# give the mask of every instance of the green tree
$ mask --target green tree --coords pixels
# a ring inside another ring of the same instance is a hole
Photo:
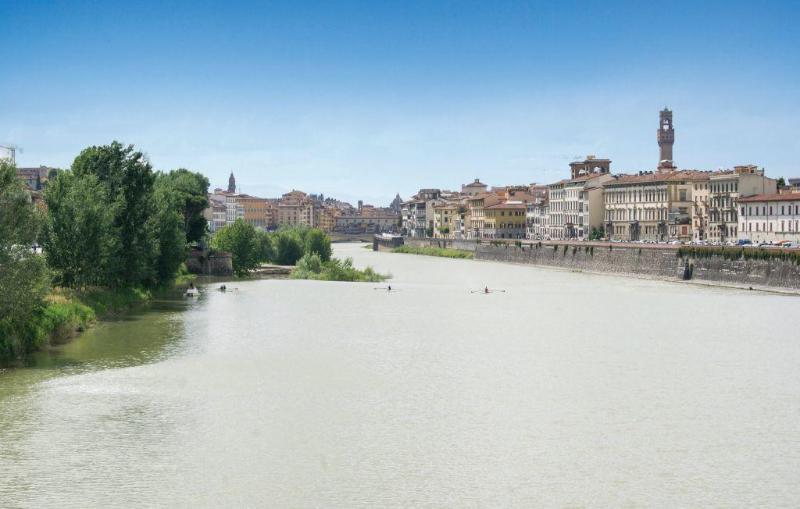
[[[34,253],[31,248],[36,240],[39,227],[39,218],[28,193],[24,191],[13,166],[0,160],[0,289],[0,357],[19,356],[31,350],[36,346],[37,337],[31,329],[32,317],[43,307],[43,299],[49,289],[49,275],[42,257]]]
[[[588,240],[600,240],[604,235],[604,230],[602,226],[599,228],[593,227],[591,230],[589,237],[588,235]]]
[[[156,213],[151,217],[151,227],[155,233],[157,241],[157,252],[155,266],[156,279],[155,284],[162,285],[171,282],[177,273],[180,266],[186,258],[186,234],[184,228],[184,216],[174,208],[174,204],[169,193],[169,189],[162,187],[157,190],[154,197]]]
[[[781,177],[777,179],[777,185],[778,189],[779,189],[786,186],[786,183],[784,177]]]
[[[296,231],[288,230],[280,231],[275,235],[274,239],[275,263],[282,265],[295,265],[299,259],[304,255],[304,244],[301,236]]]
[[[259,263],[259,244],[257,232],[253,226],[245,222],[241,219],[237,219],[233,224],[224,227],[215,233],[212,244],[215,249],[231,253],[234,272],[239,276],[245,275],[251,270],[257,267]]]
[[[195,243],[200,241],[206,233],[207,227],[207,221],[203,214],[204,210],[209,206],[208,195],[209,182],[207,178],[200,174],[182,168],[168,173],[157,173],[155,185],[157,190],[162,189],[167,191],[175,209],[182,215],[183,228],[186,236],[186,242]]]
[[[309,230],[306,234],[305,239],[304,254],[318,254],[322,262],[325,262],[330,260],[332,252],[330,239],[322,230],[314,228]]]
[[[115,211],[114,226],[119,238],[118,247],[113,257],[114,263],[111,272],[112,276],[109,282],[111,286],[139,286],[151,284],[156,280],[155,261],[158,251],[156,235],[150,220],[154,213],[153,196],[153,188],[155,177],[150,164],[141,152],[135,151],[132,145],[125,146],[116,141],[109,145],[89,147],[81,152],[73,162],[72,170],[76,176],[94,175],[106,189],[110,204]]]
[[[119,252],[119,242],[114,222],[115,212],[113,203],[109,204],[106,187],[101,184],[95,175],[86,174],[80,177],[71,172],[61,172],[49,184],[44,193],[44,198],[48,211],[42,238],[44,250],[49,266],[56,270],[59,284],[80,289],[92,285],[107,285],[114,278],[112,259]]]
[[[274,260],[275,256],[272,239],[272,236],[268,233],[263,231],[259,231],[257,237],[259,249],[259,262],[268,262]]]

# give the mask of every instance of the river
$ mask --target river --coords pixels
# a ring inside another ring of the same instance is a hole
[[[97,326],[72,343],[34,357],[30,367],[0,372],[0,506],[5,507],[570,507],[795,507],[800,505],[800,341],[797,297],[491,263],[372,252],[352,244],[335,246],[335,254],[392,274],[393,292],[373,289],[385,285],[281,280],[232,282],[233,292],[206,291],[196,303],[164,302],[143,313]],[[487,285],[505,292],[470,293]]]

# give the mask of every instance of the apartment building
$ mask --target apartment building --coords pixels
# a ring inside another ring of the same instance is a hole
[[[696,242],[708,240],[709,212],[709,179],[704,180],[698,180],[693,183],[692,196],[692,240]]]
[[[738,202],[740,198],[763,194],[777,194],[777,181],[764,176],[764,171],[755,165],[735,166],[733,171],[717,172],[710,177],[709,186],[709,205],[708,238],[713,242],[725,243],[736,240],[738,236]]]
[[[243,210],[243,217],[244,221],[258,229],[265,230],[267,229],[267,200],[263,198],[260,198],[244,194],[240,194],[238,197],[238,202],[241,206]]]
[[[315,210],[315,202],[311,199],[302,191],[294,190],[283,195],[278,205],[278,224],[282,226],[300,226],[315,227],[320,218]]]
[[[800,193],[773,193],[743,197],[738,200],[739,214],[738,239],[748,239],[754,242],[778,242],[785,241],[800,242]]]
[[[438,189],[421,189],[416,195],[406,202],[403,202],[401,209],[403,231],[406,235],[417,238],[423,238],[429,235],[433,237],[435,211],[434,213],[434,207],[439,203],[443,192]]]
[[[484,207],[484,225],[481,234],[481,238],[490,239],[524,239],[526,235],[526,203],[521,201],[505,201]]]
[[[467,197],[467,204],[469,225],[466,232],[466,237],[472,239],[479,239],[484,238],[483,233],[485,228],[486,212],[486,208],[500,203],[501,199],[497,193],[489,192],[485,192],[480,194]]]
[[[550,240],[548,225],[549,225],[549,202],[546,195],[543,198],[535,202],[528,203],[526,207],[526,224],[527,226],[526,237],[531,240]]]
[[[642,172],[636,175],[619,175],[604,184],[605,233],[608,238],[630,241],[644,240],[655,241],[677,240],[692,241],[692,215],[693,203],[692,194],[695,182],[702,182],[708,180],[708,173],[688,170],[668,170],[656,172]]]

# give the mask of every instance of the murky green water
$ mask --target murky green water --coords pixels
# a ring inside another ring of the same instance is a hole
[[[231,283],[239,290],[223,294],[209,290],[196,302],[165,303],[144,314],[96,327],[70,345],[35,357],[31,367],[0,373],[0,507],[708,507],[790,507],[800,505],[800,391],[797,298],[480,262],[377,253],[352,245],[336,247],[337,253],[394,274],[392,294],[373,288],[383,285],[276,280]],[[470,292],[486,285],[506,291],[486,295]]]

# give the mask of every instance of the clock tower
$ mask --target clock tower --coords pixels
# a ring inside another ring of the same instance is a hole
[[[659,127],[657,133],[657,140],[660,150],[660,156],[658,166],[659,170],[668,170],[674,168],[673,161],[674,130],[672,121],[673,115],[671,110],[666,108],[659,113]]]

